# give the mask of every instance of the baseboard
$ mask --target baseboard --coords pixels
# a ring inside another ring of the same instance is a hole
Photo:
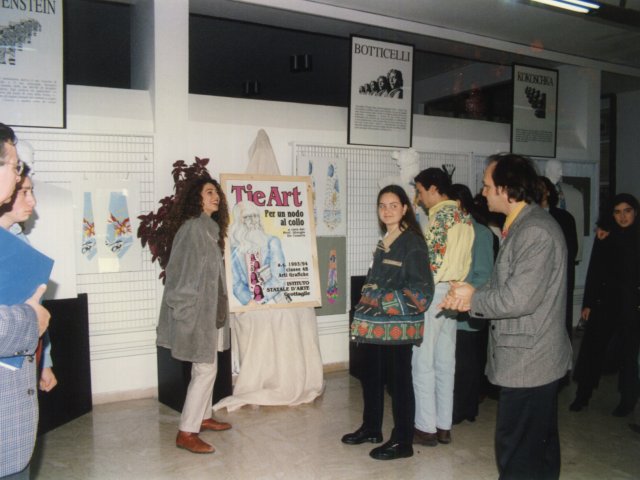
[[[158,390],[155,386],[150,388],[113,392],[109,392],[98,394],[94,394],[92,397],[92,401],[93,405],[97,405],[110,403],[131,400],[151,398],[158,398]]]
[[[348,370],[349,366],[348,362],[335,362],[337,363],[332,363],[323,365],[323,370],[324,374],[338,372]]]

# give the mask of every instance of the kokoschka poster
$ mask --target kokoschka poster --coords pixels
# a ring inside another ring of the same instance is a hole
[[[317,251],[310,181],[309,177],[221,174],[221,185],[229,206],[230,222],[225,251],[226,277],[229,295],[229,304],[231,312],[240,312],[263,308],[282,308],[320,305]]]

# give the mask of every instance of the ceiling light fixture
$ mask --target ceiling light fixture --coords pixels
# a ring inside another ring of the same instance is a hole
[[[543,4],[579,13],[588,13],[592,10],[601,8],[598,4],[590,2],[579,0],[531,0],[534,2]]]
[[[560,0],[564,3],[574,4],[576,5],[585,7],[593,10],[594,9],[599,9],[600,5],[596,3],[587,1],[579,0]]]

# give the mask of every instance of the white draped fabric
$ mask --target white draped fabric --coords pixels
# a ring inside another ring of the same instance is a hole
[[[310,402],[324,392],[323,368],[318,336],[316,315],[313,308],[301,308],[267,309],[238,313],[231,316],[232,350],[237,357],[240,367],[232,395],[223,399],[213,406],[214,411],[225,408],[230,412],[238,409],[245,405],[283,405],[292,406]],[[279,168],[268,137],[264,130],[260,130],[249,151],[250,163],[245,173],[280,175]]]
[[[252,311],[232,316],[233,347],[237,353],[240,364],[240,372],[236,379],[233,395],[225,398],[213,406],[214,410],[226,408],[230,412],[238,409],[245,405],[285,405],[292,406],[310,402],[323,393],[324,388],[323,369],[318,338],[316,316],[313,308],[289,308],[264,311]]]

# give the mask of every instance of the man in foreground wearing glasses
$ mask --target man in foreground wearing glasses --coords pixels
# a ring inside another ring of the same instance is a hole
[[[29,479],[29,464],[35,443],[38,413],[35,352],[39,338],[48,326],[50,314],[38,303],[46,287],[42,285],[25,304],[9,306],[0,305],[0,478]],[[0,204],[10,200],[24,166],[18,159],[15,145],[17,140],[12,129],[0,122]],[[8,362],[7,357],[18,358],[19,361]]]
[[[500,248],[490,282],[476,290],[465,282],[455,282],[439,308],[468,311],[472,317],[490,319],[489,342],[486,372],[490,382],[501,387],[496,424],[496,456],[500,479],[558,479],[560,472],[560,452],[557,415],[557,395],[559,382],[571,366],[571,345],[565,325],[567,250],[562,231],[554,218],[535,203],[538,185],[537,174],[529,158],[511,154],[491,155],[483,180],[483,194],[487,199],[489,210],[507,215],[503,229]]]

